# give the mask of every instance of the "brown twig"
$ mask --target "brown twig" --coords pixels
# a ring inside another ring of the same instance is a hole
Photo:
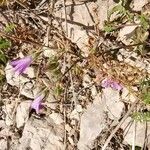
[[[67,38],[68,36],[68,31],[67,18],[66,5],[65,4],[66,0],[63,0],[64,10],[65,18],[65,22],[66,34]]]
[[[8,39],[20,41],[30,44],[37,45],[37,46],[41,46],[45,47],[50,48],[49,46],[45,45],[42,43],[37,42],[33,41],[30,41],[18,38],[18,37],[8,35],[1,31],[0,32],[0,36],[8,38]]]

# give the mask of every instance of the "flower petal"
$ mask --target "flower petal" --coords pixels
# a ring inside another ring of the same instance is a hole
[[[13,60],[15,61],[11,61],[10,64],[11,65],[14,67],[20,63],[22,61],[20,60]]]
[[[35,98],[31,105],[31,109],[34,109],[35,110],[38,115],[40,110],[42,107],[42,102],[41,104],[43,97],[41,96],[39,96]]]
[[[122,90],[123,86],[117,82],[110,79],[104,79],[101,84],[102,87],[106,88],[111,87],[111,88],[119,91]]]
[[[21,61],[22,63],[30,65],[32,61],[32,57],[30,56],[28,56],[21,59]]]
[[[109,79],[105,79],[101,82],[101,86],[105,88],[110,87],[111,83],[111,80]]]
[[[26,56],[28,57],[25,57],[21,59],[10,62],[10,64],[14,67],[14,71],[17,72],[19,73],[17,74],[21,74],[27,69],[25,68],[29,67],[32,61],[32,57],[30,56]]]
[[[113,82],[111,85],[112,88],[119,91],[122,90],[123,87],[118,83],[117,82]]]

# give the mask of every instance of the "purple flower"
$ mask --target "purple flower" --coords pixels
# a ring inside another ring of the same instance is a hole
[[[43,106],[42,103],[43,96],[37,96],[31,104],[31,109],[34,109],[37,114],[39,114],[40,110]]]
[[[122,88],[122,85],[121,85],[117,82],[110,79],[105,79],[101,82],[101,86],[105,88],[111,87],[111,88],[119,91],[122,90],[123,86]]]
[[[114,89],[119,91],[123,89],[122,85],[120,85],[120,84],[116,82],[112,82],[110,86]]]
[[[110,79],[105,79],[101,82],[101,86],[105,88],[111,87],[110,86],[112,82]]]
[[[25,72],[23,71],[25,71],[27,67],[29,67],[32,61],[32,57],[31,56],[27,56],[27,57],[22,58],[18,60],[11,61],[10,64],[14,69],[14,71],[18,73],[19,75],[23,73]]]

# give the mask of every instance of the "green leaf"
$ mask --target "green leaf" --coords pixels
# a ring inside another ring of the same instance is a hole
[[[0,49],[6,49],[10,47],[11,46],[11,42],[5,39],[1,38],[0,39]]]
[[[0,49],[0,62],[4,63],[5,65],[7,62],[7,60],[5,55]]]
[[[144,93],[142,97],[143,100],[145,104],[150,104],[150,92],[146,93]]]
[[[120,4],[115,6],[108,12],[108,19],[110,19],[111,15],[117,12],[119,13],[123,13],[125,10],[125,8],[121,5]]]
[[[61,72],[59,68],[58,68],[54,70],[53,69],[53,74],[58,77],[59,76],[61,75]]]
[[[0,86],[2,84],[4,79],[5,79],[5,76],[0,73]]]
[[[55,95],[60,96],[63,92],[63,90],[61,86],[59,85],[57,85],[54,91]]]
[[[48,69],[52,70],[56,69],[59,65],[59,63],[57,57],[51,57],[49,60],[48,65]]]
[[[7,39],[0,38],[0,62],[6,64],[7,60],[7,58],[3,51],[5,49],[6,49],[11,46],[11,45],[10,41],[6,40]]]
[[[130,11],[125,8],[125,6],[127,2],[123,2],[113,7],[108,13],[108,19],[109,21],[112,14],[113,16],[114,12],[118,20],[119,19],[121,23],[124,19],[125,19],[132,22],[134,17],[135,16],[131,13],[130,12]],[[117,16],[118,15],[120,16]]]
[[[147,16],[142,14],[142,16],[141,14],[139,20],[140,18],[140,22],[142,26],[145,30],[148,30],[149,28],[149,20]]]
[[[109,33],[114,31],[116,29],[110,25],[105,25],[104,27],[104,31]]]
[[[137,121],[143,122],[146,121],[150,121],[150,112],[136,112],[132,114],[132,118]]]
[[[58,62],[52,62],[48,64],[48,69],[53,70],[57,68],[59,64]]]
[[[4,31],[8,33],[13,31],[15,29],[16,25],[12,23],[11,24],[7,24],[4,30]]]
[[[146,79],[148,78],[145,79],[141,81],[141,86],[143,87],[144,86],[149,87],[150,85],[150,79]]]

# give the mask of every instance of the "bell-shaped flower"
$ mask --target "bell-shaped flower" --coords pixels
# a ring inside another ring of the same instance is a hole
[[[28,56],[17,60],[11,61],[10,64],[14,69],[15,73],[16,71],[19,76],[21,74],[24,73],[24,71],[25,71],[27,67],[29,67],[32,62],[32,57],[30,56]]]
[[[37,96],[31,104],[31,109],[34,109],[37,114],[39,114],[40,110],[43,106],[42,103],[43,96]]]

